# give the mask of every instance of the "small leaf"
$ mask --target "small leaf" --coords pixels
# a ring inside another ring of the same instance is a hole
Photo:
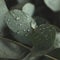
[[[33,16],[33,14],[35,10],[35,6],[31,3],[27,3],[23,6],[22,10],[23,12],[30,16]]]

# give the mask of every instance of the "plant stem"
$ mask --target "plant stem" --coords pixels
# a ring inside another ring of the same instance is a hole
[[[5,40],[9,42],[13,42],[14,43],[27,49],[30,51],[31,51],[31,48],[17,41],[12,40],[7,38],[5,38],[1,36],[0,35],[0,39]]]
[[[49,55],[43,55],[53,60],[59,60]]]

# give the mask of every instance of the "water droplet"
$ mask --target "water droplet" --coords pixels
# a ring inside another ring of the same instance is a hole
[[[12,14],[15,18],[16,15],[13,13]]]
[[[28,28],[28,33],[30,31]]]
[[[21,17],[17,17],[16,20],[19,20],[20,18]]]
[[[22,24],[19,25],[22,26]]]
[[[26,31],[25,29],[24,32]]]
[[[36,22],[31,22],[31,27],[34,29],[37,27]]]

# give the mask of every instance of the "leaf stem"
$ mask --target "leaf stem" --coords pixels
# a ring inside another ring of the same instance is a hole
[[[59,60],[57,59],[56,58],[49,55],[43,55],[53,60]]]

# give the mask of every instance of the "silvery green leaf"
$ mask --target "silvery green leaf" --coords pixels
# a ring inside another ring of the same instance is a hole
[[[31,3],[27,3],[22,7],[22,11],[30,16],[32,16],[35,10],[35,6]]]
[[[57,33],[56,35],[56,39],[54,45],[55,48],[60,48],[60,33]]]
[[[36,23],[33,18],[29,16],[20,10],[18,10],[14,9],[16,10],[11,10],[11,11],[7,13],[5,18],[6,22],[7,25],[12,32],[12,34],[16,39],[17,40],[18,40],[23,43],[26,44],[31,45],[31,41],[27,38],[29,33],[30,33],[31,30],[32,32],[31,23],[34,25],[36,25]],[[33,22],[35,23],[32,23]]]
[[[3,33],[2,30],[5,25],[4,19],[5,13],[9,10],[7,8],[4,0],[0,0],[0,33],[2,34]]]
[[[28,49],[22,48],[24,47],[19,46],[16,44],[12,42],[8,42],[8,41],[3,39],[1,40],[0,38],[0,58],[5,58],[18,59],[24,57],[25,54],[26,56],[27,50]]]
[[[45,3],[51,10],[55,12],[60,11],[60,0],[44,0]]]

